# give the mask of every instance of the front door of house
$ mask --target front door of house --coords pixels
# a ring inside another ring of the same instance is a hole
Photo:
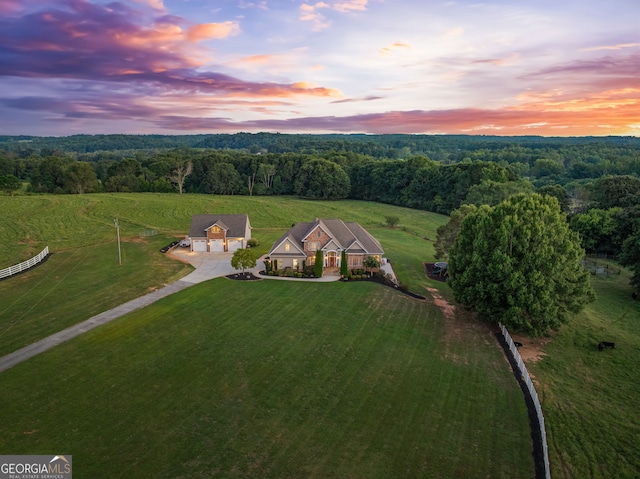
[[[330,267],[332,268],[336,266],[336,258],[335,253],[331,252],[333,253],[329,253],[328,262],[328,267]]]

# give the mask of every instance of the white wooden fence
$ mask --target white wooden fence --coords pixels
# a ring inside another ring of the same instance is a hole
[[[26,261],[16,265],[0,270],[0,279],[14,275],[19,273],[32,267],[40,262],[49,254],[49,250],[47,245],[43,251],[36,256]]]
[[[538,396],[532,381],[524,363],[506,327],[499,322],[500,328],[504,338],[509,347],[510,351],[518,366],[521,376],[527,387],[532,399],[535,408],[542,445],[544,464],[544,473],[546,479],[550,479],[550,467],[548,453],[548,448],[544,417]]]

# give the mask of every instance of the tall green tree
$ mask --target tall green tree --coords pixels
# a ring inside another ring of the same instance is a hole
[[[340,272],[343,277],[347,276],[349,271],[348,272],[348,267],[346,255],[346,251],[342,249],[341,255],[341,259]]]
[[[494,323],[501,322],[509,328],[538,336],[550,329],[555,329],[568,320],[569,316],[580,311],[589,302],[596,298],[589,282],[589,275],[579,263],[584,254],[577,232],[570,230],[555,198],[533,194],[515,196],[494,207],[484,206],[464,219],[449,259],[450,283],[457,301],[476,311],[481,318]]]
[[[595,207],[606,209],[618,206],[623,208],[640,203],[640,178],[627,175],[621,176],[609,176],[598,179],[593,186],[591,199]]]
[[[446,261],[448,258],[449,252],[453,246],[458,235],[462,222],[468,215],[477,211],[477,207],[474,205],[469,205],[465,204],[453,211],[448,222],[437,229],[436,234],[436,240],[434,244],[436,259]]]
[[[203,183],[203,191],[206,193],[220,194],[224,195],[237,193],[242,184],[242,180],[239,174],[231,163],[224,162],[215,164],[208,173]]]
[[[637,291],[640,291],[640,224],[638,224],[637,231],[626,239],[623,245],[622,252],[620,256],[620,260],[622,264],[629,267],[633,273],[630,283]]]
[[[483,180],[480,184],[470,186],[465,202],[469,204],[474,204],[478,206],[485,204],[493,207],[513,195],[521,193],[531,193],[535,190],[533,186],[528,180],[520,179],[514,181],[500,182],[490,180]]]
[[[323,269],[323,254],[321,250],[317,250],[316,253],[314,265],[314,276],[320,278],[318,277],[322,277]]]
[[[621,224],[622,208],[617,207],[605,210],[596,208],[589,209],[587,212],[575,215],[570,219],[570,227],[580,235],[584,249],[589,253],[605,253],[614,255],[620,253],[625,238],[621,237],[622,231]]]
[[[64,179],[67,191],[80,194],[95,192],[99,189],[99,185],[96,174],[90,164],[86,162],[79,162],[77,161],[70,164],[65,171],[65,175]]]
[[[351,185],[350,180],[344,169],[334,162],[322,159],[312,159],[301,166],[295,181],[295,193],[303,197],[308,198],[328,200],[346,198],[349,194]]]
[[[0,175],[0,190],[11,194],[11,195],[22,187],[22,182],[18,178],[10,174],[5,175]]]

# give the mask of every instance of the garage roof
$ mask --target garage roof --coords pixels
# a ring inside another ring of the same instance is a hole
[[[198,237],[207,237],[206,230],[217,223],[225,226],[227,230],[226,237],[244,238],[249,219],[247,214],[199,214],[192,216],[191,224],[189,233],[189,237],[193,238]]]

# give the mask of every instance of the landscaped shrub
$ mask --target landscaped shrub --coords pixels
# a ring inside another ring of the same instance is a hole
[[[348,266],[346,258],[346,253],[344,249],[341,254],[341,259],[340,274],[344,277],[346,277],[348,273]]]
[[[314,275],[319,278],[322,277],[323,263],[323,255],[322,251],[318,250],[316,253],[316,255],[314,267]]]
[[[259,241],[255,238],[250,238],[247,242],[247,247],[255,247],[259,245]]]

